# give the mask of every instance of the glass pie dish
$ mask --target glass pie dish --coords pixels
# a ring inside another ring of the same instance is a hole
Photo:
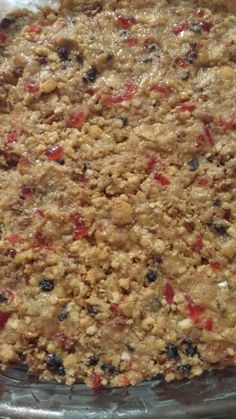
[[[180,418],[185,417],[189,419],[194,418],[234,418],[236,414],[236,369],[229,367],[222,371],[212,372],[191,380],[184,380],[180,382],[165,383],[160,376],[149,382],[145,382],[135,387],[120,389],[105,388],[95,391],[88,389],[84,384],[77,384],[71,387],[55,383],[45,383],[27,375],[23,367],[17,366],[0,375],[0,418],[33,418],[66,418],[70,419],[89,418],[103,419],[110,418],[169,418],[173,417]],[[7,0],[0,0],[0,18],[9,11],[18,8],[28,8],[35,9],[37,5],[41,5],[49,2],[45,1]]]

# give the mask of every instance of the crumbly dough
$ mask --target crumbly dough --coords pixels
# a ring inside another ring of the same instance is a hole
[[[94,389],[109,383],[114,386],[134,385],[163,373],[167,381],[199,375],[204,371],[236,364],[236,263],[236,203],[235,198],[236,176],[236,18],[215,3],[190,0],[106,0],[79,2],[71,9],[53,10],[47,7],[35,14],[23,11],[7,16],[0,23],[0,212],[1,216],[0,257],[0,361],[3,369],[11,362],[24,362],[31,372],[47,380],[53,379],[71,384],[81,379]]]

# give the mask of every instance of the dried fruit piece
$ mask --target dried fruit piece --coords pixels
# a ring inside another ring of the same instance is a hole
[[[129,29],[134,25],[137,23],[135,17],[131,16],[127,16],[119,15],[116,19],[116,26],[121,29]]]
[[[191,319],[196,323],[198,323],[199,320],[205,311],[205,307],[204,307],[200,304],[195,303],[191,297],[190,296],[186,296],[187,304],[188,308],[188,312]]]
[[[164,175],[161,173],[157,173],[154,175],[154,179],[158,181],[163,187],[166,187],[170,185],[171,183],[169,179]]]
[[[0,311],[0,330],[3,329],[7,321],[11,315],[12,314],[8,312],[4,312]]]
[[[178,350],[176,346],[177,345],[171,344],[167,344],[165,350],[167,357],[172,360],[176,360],[179,359],[179,355]]]
[[[189,26],[188,22],[184,22],[177,25],[174,25],[173,30],[172,28],[172,33],[177,37],[178,35],[184,31],[188,30],[189,28]]]
[[[63,364],[61,360],[57,355],[53,354],[46,354],[44,359],[47,366],[50,371],[56,375],[63,376],[65,375],[65,370]]]
[[[89,235],[88,234],[89,229],[82,218],[79,214],[75,214],[71,216],[71,220],[74,224],[73,232],[73,236],[74,240],[79,240]]]
[[[174,299],[174,294],[175,296],[174,290],[171,283],[169,281],[164,284],[164,295],[168,304],[172,304]]]
[[[210,317],[206,319],[204,323],[204,326],[205,330],[210,331],[212,331],[213,327],[213,321],[211,317]]]
[[[40,34],[42,31],[42,27],[38,25],[31,25],[27,27],[26,30],[28,33],[33,34]]]
[[[39,281],[39,286],[42,291],[46,292],[50,292],[55,288],[55,284],[54,280],[46,279],[48,278],[44,278]]]
[[[64,150],[62,146],[60,145],[55,144],[50,146],[45,150],[45,152],[44,153],[48,159],[48,160],[53,161],[58,161],[64,154]]]
[[[85,112],[83,109],[79,109],[79,110],[74,111],[71,116],[68,123],[69,126],[75,128],[80,129],[83,125],[85,121],[86,117]]]
[[[136,89],[134,83],[131,81],[127,81],[124,85],[120,92],[121,93],[114,94],[102,93],[100,97],[100,101],[107,106],[112,106],[112,105],[121,103],[124,101],[131,100],[133,97],[135,93]]]
[[[171,90],[172,89],[168,86],[164,84],[154,84],[150,86],[149,90],[155,92],[165,95],[166,95],[170,94]]]

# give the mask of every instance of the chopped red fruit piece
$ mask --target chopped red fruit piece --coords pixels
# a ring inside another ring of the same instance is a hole
[[[205,320],[204,325],[205,330],[210,331],[212,331],[213,327],[213,319],[210,317]]]
[[[43,7],[43,9],[41,9],[43,13],[47,16],[48,15],[53,14],[57,11],[56,10],[48,6],[44,6],[46,7]]]
[[[35,243],[33,247],[36,248],[42,249],[43,248],[49,248],[51,244],[46,237],[45,237],[41,231],[37,231],[35,234],[34,239],[35,239]]]
[[[32,80],[25,86],[24,91],[27,93],[34,94],[39,92],[39,87],[37,85],[35,80]]]
[[[208,179],[205,177],[200,177],[202,178],[197,178],[196,181],[196,185],[199,187],[204,188],[208,187],[208,183],[209,183]]]
[[[196,146],[197,148],[201,148],[205,146],[206,145],[210,145],[210,146],[214,145],[214,141],[211,133],[209,128],[205,126],[204,133],[200,134],[196,139]]]
[[[61,159],[64,154],[64,150],[62,146],[60,145],[55,144],[50,146],[45,150],[45,154],[48,159],[48,160],[53,161],[57,161]]]
[[[202,29],[206,32],[210,32],[211,28],[212,30],[213,24],[213,23],[207,20],[204,20],[200,22],[201,24]]]
[[[74,340],[64,334],[64,332],[60,331],[55,334],[55,337],[59,345],[62,350],[71,350],[74,345]]]
[[[114,94],[102,93],[100,97],[101,102],[106,105],[109,106],[116,104],[132,99],[135,93],[135,86],[133,82],[132,81],[128,81],[124,84],[123,88],[120,93]]]
[[[228,209],[223,209],[223,213],[222,216],[225,220],[230,221],[231,217],[232,217],[232,213],[230,208],[226,208]]]
[[[192,320],[197,323],[199,319],[205,311],[205,308],[200,304],[196,304],[192,299],[190,296],[186,296],[186,298],[188,305],[188,309],[189,315]]]
[[[129,386],[130,383],[128,377],[126,376],[124,376],[122,384],[124,387]]]
[[[40,34],[42,31],[42,27],[38,25],[31,25],[29,26],[28,26],[26,30],[28,33],[35,34]]]
[[[232,131],[236,130],[236,115],[231,115],[226,117],[226,116],[221,118],[219,122],[219,125],[224,129],[227,131]]]
[[[118,304],[114,303],[111,303],[110,306],[110,310],[114,315],[118,315],[119,311],[119,307]]]
[[[138,38],[134,37],[130,37],[123,40],[123,42],[124,44],[130,46],[134,46],[138,44]]]
[[[75,214],[71,216],[71,220],[74,224],[73,235],[74,240],[79,240],[87,236],[89,230],[81,216],[79,214]]]
[[[0,311],[0,329],[3,329],[7,321],[11,315],[12,314],[8,312],[4,312]]]
[[[20,198],[24,200],[30,197],[30,195],[31,197],[33,192],[31,188],[27,186],[23,186],[20,193]]]
[[[121,29],[130,29],[133,25],[137,23],[135,17],[131,16],[125,17],[127,16],[119,15],[116,20],[116,25]]]
[[[170,185],[171,183],[169,179],[164,175],[160,173],[156,173],[154,176],[154,179],[158,181],[163,187],[166,187]]]
[[[180,33],[189,29],[189,24],[187,22],[183,22],[183,23],[176,25],[175,24],[172,30],[173,34],[176,36],[178,36]]]
[[[171,90],[172,89],[168,86],[164,84],[154,84],[150,86],[149,90],[152,91],[160,93],[166,95],[170,94]]]
[[[168,304],[172,304],[174,299],[174,290],[171,283],[169,281],[164,284],[164,295]]]
[[[187,111],[191,113],[196,109],[196,105],[192,102],[187,102],[188,101],[184,102],[179,102],[177,106],[181,109],[180,110],[184,112]]]
[[[185,68],[190,64],[186,61],[185,57],[177,57],[174,62],[175,65],[178,66],[183,67],[181,68]]]
[[[36,215],[40,218],[44,218],[45,216],[45,214],[43,210],[37,209],[35,212]]]
[[[79,240],[87,236],[88,234],[88,227],[86,225],[82,225],[79,227],[75,227],[74,230],[73,235],[75,240]]]
[[[146,167],[148,172],[152,172],[155,167],[157,162],[157,158],[154,156],[148,156],[147,164]]]
[[[6,136],[6,139],[7,143],[12,144],[16,142],[17,140],[17,135],[14,131],[10,131]]]
[[[11,243],[18,243],[22,241],[21,237],[16,233],[11,235],[6,239]]]
[[[219,271],[221,268],[221,266],[220,262],[216,261],[212,261],[211,260],[210,265],[213,271]]]
[[[79,109],[81,110],[74,111],[71,116],[69,120],[68,126],[79,129],[82,127],[85,121],[86,117],[85,113],[83,109]]]
[[[96,374],[92,374],[90,378],[91,380],[91,387],[94,389],[99,389],[102,385],[101,381],[102,381],[101,377]]]
[[[0,31],[0,44],[4,44],[6,42],[7,38],[6,34],[4,32]]]
[[[5,293],[9,303],[10,302],[15,298],[16,293],[10,289],[6,289]]]
[[[197,253],[198,253],[202,250],[203,246],[203,241],[201,236],[198,236],[195,242],[192,246],[192,250]]]
[[[10,256],[11,258],[15,258],[16,254],[17,253],[15,249],[11,248],[7,249],[7,250],[5,254],[6,256]]]
[[[25,168],[29,167],[30,166],[30,162],[29,160],[25,158],[21,158],[19,161],[19,165]]]
[[[196,13],[197,16],[201,18],[204,17],[204,11],[202,9],[198,9]]]
[[[90,95],[91,96],[93,96],[95,93],[96,92],[95,89],[91,88],[92,87],[88,87],[84,89],[84,93],[86,93]]]

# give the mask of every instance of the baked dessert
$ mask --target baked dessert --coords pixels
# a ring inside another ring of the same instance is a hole
[[[3,369],[13,362],[24,362],[31,372],[47,380],[53,379],[71,384],[81,379],[94,389],[107,384],[115,386],[134,385],[162,373],[167,381],[199,375],[204,371],[235,364],[236,330],[235,300],[236,296],[236,229],[235,225],[236,131],[236,18],[214,2],[171,0],[125,1],[106,0],[102,1],[77,2],[72,9],[66,1],[58,11],[45,7],[36,14],[25,11],[19,11],[2,19],[0,25],[0,181],[1,188],[0,325],[0,361]]]

